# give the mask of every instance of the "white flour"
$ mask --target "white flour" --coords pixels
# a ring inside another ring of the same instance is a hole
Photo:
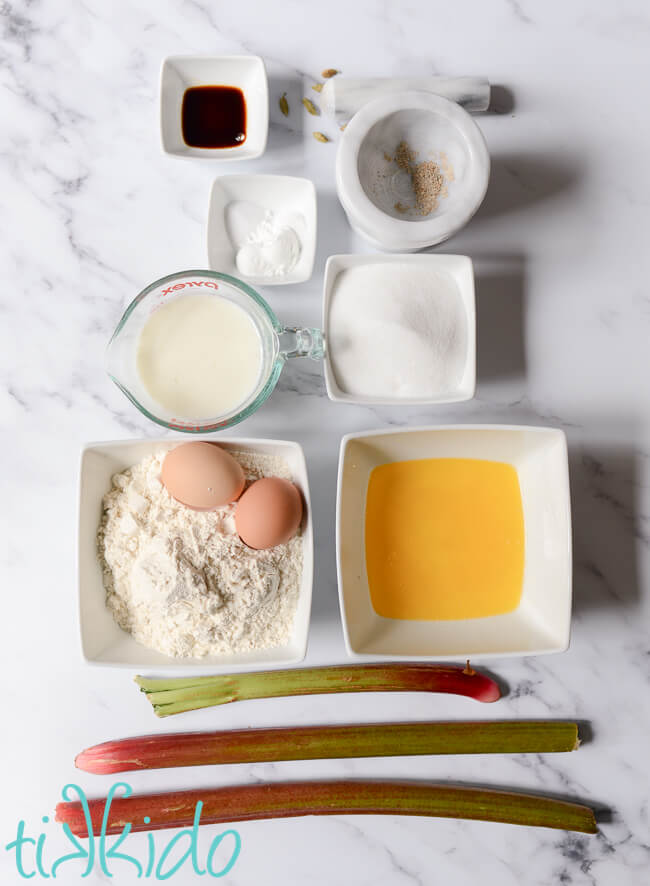
[[[113,487],[104,498],[104,514],[98,533],[98,550],[104,573],[107,605],[119,625],[144,645],[174,657],[198,657],[272,647],[285,643],[290,635],[297,604],[302,570],[302,540],[299,536],[270,550],[258,551],[247,548],[235,533],[233,504],[207,513],[193,511],[173,500],[159,479],[165,452],[161,452],[114,476]],[[292,479],[286,462],[279,457],[238,452],[232,453],[245,469],[248,483],[262,476],[279,476]]]

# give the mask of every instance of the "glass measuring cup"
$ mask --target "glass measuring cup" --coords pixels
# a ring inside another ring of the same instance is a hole
[[[257,410],[271,394],[287,358],[303,356],[318,360],[324,355],[322,332],[318,329],[283,326],[263,298],[249,286],[234,277],[209,270],[187,270],[165,276],[145,288],[130,304],[123,315],[108,345],[106,355],[106,369],[112,380],[136,407],[147,417],[158,424],[170,429],[191,433],[203,433],[225,429],[245,419]],[[247,313],[259,336],[262,357],[260,372],[255,386],[245,400],[227,413],[194,420],[175,416],[151,397],[138,373],[137,366],[137,353],[140,334],[151,314],[164,304],[187,294],[220,297],[233,302]]]

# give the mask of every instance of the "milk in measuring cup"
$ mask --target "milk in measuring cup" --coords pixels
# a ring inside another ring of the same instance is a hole
[[[193,294],[178,297],[155,310],[147,320],[139,336],[136,360],[138,373],[148,393],[162,406],[181,419],[206,419],[227,414],[245,402],[257,386],[262,368],[263,352],[259,334],[251,318],[241,307],[222,297]]]

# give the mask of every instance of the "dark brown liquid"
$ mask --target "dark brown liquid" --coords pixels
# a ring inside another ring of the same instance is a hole
[[[246,138],[246,105],[243,91],[236,87],[216,85],[208,85],[188,88],[184,93],[181,113],[183,139],[188,146],[203,148],[229,148],[243,144]]]

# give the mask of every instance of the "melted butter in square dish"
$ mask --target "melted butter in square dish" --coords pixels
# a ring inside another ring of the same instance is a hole
[[[518,475],[513,465],[493,461],[457,458],[435,458],[389,463],[378,466],[371,472],[366,501],[365,530],[366,561],[371,602],[377,614],[386,618],[420,620],[457,620],[499,615],[516,610],[521,598],[524,566],[524,517]]]

